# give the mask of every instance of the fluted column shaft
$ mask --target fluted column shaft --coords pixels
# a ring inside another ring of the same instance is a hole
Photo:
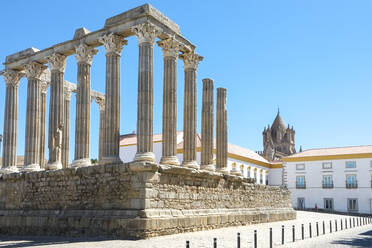
[[[177,61],[180,44],[172,37],[157,43],[163,48],[164,62],[163,91],[163,108],[162,131],[162,156],[160,162],[162,164],[167,164],[180,165],[177,156]]]
[[[93,56],[98,51],[84,44],[82,44],[76,48],[76,57],[78,64],[78,68],[77,77],[78,79],[76,99],[76,113],[75,136],[75,154],[74,161],[72,165],[76,167],[85,166],[90,165],[90,110],[91,99],[90,78],[90,70]]]
[[[196,124],[197,119],[196,112],[197,108],[196,81],[196,71],[198,63],[203,59],[196,54],[192,53],[188,53],[181,56],[184,61],[185,82],[184,93],[184,131],[184,140],[183,165],[188,167],[195,168],[199,167],[196,160]]]
[[[46,129],[46,96],[48,85],[48,83],[46,82],[42,82],[41,103],[41,120],[40,147],[40,166],[43,170],[45,167],[45,149]]]
[[[6,86],[5,106],[4,115],[3,145],[2,166],[1,172],[6,173],[17,172],[18,170],[16,166],[17,164],[17,131],[18,121],[18,92],[19,82],[21,78],[21,74],[15,71],[7,70],[4,74]]]
[[[23,171],[31,171],[40,170],[40,142],[41,134],[40,136],[41,128],[41,88],[42,84],[40,78],[43,71],[46,67],[36,62],[31,62],[30,64],[26,65],[25,69],[28,80],[27,101],[26,126],[25,151],[24,164]]]
[[[64,106],[64,120],[62,150],[62,166],[63,168],[67,168],[69,164],[69,147],[70,127],[70,105],[71,93],[72,95],[71,89],[65,87]]]
[[[64,118],[64,75],[66,60],[66,56],[59,54],[54,54],[48,58],[49,65],[51,69],[51,83],[49,113],[48,145],[49,151],[49,159],[47,169],[51,169],[53,170],[62,168],[61,158],[57,155],[61,152],[56,150],[63,148],[57,147],[56,140],[58,134],[56,133],[61,129],[63,134]]]
[[[104,45],[106,52],[106,79],[105,102],[104,113],[101,113],[100,130],[100,141],[99,145],[100,149],[99,161],[105,164],[112,164],[121,162],[119,155],[120,145],[120,63],[122,46],[128,42],[120,36],[111,33],[100,38],[100,40]],[[105,120],[105,126],[102,125],[102,131],[101,128],[101,121]]]
[[[142,161],[155,162],[155,156],[153,152],[153,44],[158,31],[155,26],[149,23],[145,23],[133,28],[138,40],[139,48],[138,80],[138,95],[137,118],[137,152],[134,159],[136,161]]]
[[[105,148],[104,138],[105,136],[105,132],[107,120],[105,117],[105,105],[104,102],[102,108],[101,105],[99,106],[100,112],[99,132],[99,161],[101,165],[101,161],[103,161],[104,152]],[[118,146],[119,148],[119,143]]]
[[[228,142],[227,121],[226,98],[226,88],[217,88],[217,114],[216,137],[216,169],[222,172],[227,173],[227,162]]]
[[[213,159],[213,138],[214,116],[214,98],[213,93],[214,91],[213,80],[209,79],[203,79],[203,85],[202,108],[202,117],[201,146],[201,168],[208,170],[214,170]]]

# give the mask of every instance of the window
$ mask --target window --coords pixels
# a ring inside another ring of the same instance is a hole
[[[244,166],[245,165],[241,164],[240,169],[242,175],[244,175]]]
[[[296,179],[296,188],[306,188],[305,180],[305,176],[297,176]]]
[[[356,199],[347,199],[347,205],[348,211],[358,211],[358,200]]]
[[[297,198],[297,208],[300,209],[305,209],[305,198],[300,197],[302,198]]]
[[[325,162],[322,164],[322,168],[325,169],[332,169],[332,163],[330,162]]]
[[[324,198],[324,209],[327,210],[333,210],[333,199],[331,198]]]
[[[251,178],[251,174],[250,167],[248,167],[247,170],[247,177],[250,178]]]
[[[305,164],[296,164],[296,170],[305,170]]]
[[[346,175],[346,188],[357,188],[357,184],[356,175]]]
[[[347,161],[346,164],[346,168],[356,168],[356,162],[354,161]]]
[[[262,172],[259,174],[260,178],[260,184],[263,184],[263,176]]]
[[[370,161],[370,166],[372,169],[372,161]]]
[[[323,175],[322,187],[325,188],[333,188],[333,182],[332,175]]]

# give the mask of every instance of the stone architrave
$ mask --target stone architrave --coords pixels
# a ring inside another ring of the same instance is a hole
[[[179,52],[181,45],[174,37],[171,37],[157,43],[162,48],[164,60],[163,92],[163,108],[162,131],[162,156],[160,162],[162,164],[180,165],[177,156],[177,60]]]
[[[184,62],[185,81],[184,100],[184,137],[183,160],[182,165],[192,168],[199,168],[196,159],[196,131],[197,121],[196,112],[197,108],[196,89],[196,71],[199,63],[204,58],[192,52],[188,53],[183,53],[180,57]]]
[[[19,72],[12,70],[6,70],[3,75],[5,80],[6,88],[4,119],[3,145],[2,167],[0,173],[8,174],[9,173],[18,172],[17,163],[17,136],[18,128],[17,130],[18,122],[18,89],[20,80],[23,75]]]
[[[228,174],[227,165],[228,140],[227,121],[226,97],[226,88],[217,88],[217,109],[216,140],[216,170],[223,173]]]
[[[132,28],[132,32],[137,36],[139,48],[138,82],[138,95],[137,118],[137,152],[134,159],[136,161],[140,161],[155,162],[155,156],[153,150],[153,45],[156,37],[159,33],[159,29],[154,25],[150,23],[143,23]]]
[[[98,161],[99,159],[99,164],[103,164],[101,163],[104,159],[103,155],[104,153],[105,145],[104,141],[105,133],[106,126],[108,121],[107,120],[105,117],[105,102],[106,102],[105,98],[98,97],[94,97],[96,102],[99,106],[100,115],[99,130],[99,156]]]
[[[41,169],[45,169],[45,146],[46,128],[46,103],[47,97],[46,97],[48,86],[49,88],[49,83],[45,81],[42,81],[41,84],[41,127],[40,136],[41,134],[40,141],[40,167]]]
[[[39,63],[35,62],[31,62],[25,66],[25,71],[28,82],[27,102],[26,125],[26,130],[24,166],[22,170],[26,172],[31,171],[36,171],[40,170],[40,142],[41,134],[40,136],[41,128],[41,86],[42,88],[41,76],[43,72],[47,67]]]
[[[87,166],[91,165],[90,158],[90,108],[91,100],[90,77],[90,72],[93,56],[99,51],[85,44],[81,44],[76,47],[76,58],[78,65],[78,73],[77,77],[78,79],[76,99],[75,143],[75,155],[74,160],[72,164],[73,167],[80,167]]]
[[[202,116],[202,120],[201,143],[201,169],[213,171],[216,169],[213,162],[213,140],[214,118],[214,87],[213,80],[207,78],[202,80],[203,81]]]
[[[57,53],[47,58],[51,72],[51,83],[49,115],[49,128],[48,137],[49,159],[46,169],[51,170],[56,170],[62,168],[62,161],[58,160],[57,153],[59,148],[55,147],[54,139],[57,132],[59,132],[59,127],[64,125],[64,73],[66,65],[66,56]]]
[[[120,142],[120,63],[121,53],[123,45],[127,45],[127,40],[124,40],[121,36],[111,33],[100,38],[99,41],[104,45],[106,52],[106,84],[104,109],[106,118],[105,121],[105,127],[102,131],[100,128],[100,149],[99,161],[105,164],[111,164],[122,163],[119,156]],[[100,113],[101,111],[101,104],[100,106]]]
[[[62,166],[63,168],[67,168],[69,164],[69,147],[70,127],[70,102],[72,93],[72,89],[69,85],[65,84],[64,89],[64,122],[63,120],[64,126],[63,132],[62,151]]]

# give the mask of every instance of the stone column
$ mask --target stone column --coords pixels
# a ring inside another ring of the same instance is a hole
[[[45,168],[45,146],[46,128],[46,97],[47,90],[49,86],[49,83],[45,81],[42,81],[41,84],[41,122],[40,141],[40,168],[43,169]]]
[[[217,88],[217,114],[216,137],[216,167],[217,171],[228,174],[227,165],[228,140],[227,123],[226,97],[226,88]]]
[[[78,73],[77,77],[78,79],[76,99],[76,113],[75,136],[75,157],[72,166],[77,167],[87,166],[91,165],[90,158],[90,153],[89,149],[90,145],[90,107],[91,101],[90,78],[90,70],[93,58],[93,56],[99,51],[91,47],[90,47],[85,44],[81,44],[76,47],[76,58],[78,65]]]
[[[105,98],[96,97],[95,100],[96,102],[99,106],[100,115],[99,130],[99,156],[98,160],[101,165],[105,163],[106,162],[103,162],[104,159],[103,154],[104,156],[105,145],[104,141],[105,135],[105,131],[108,121],[105,117]]]
[[[62,168],[62,159],[58,157],[61,152],[62,147],[59,147],[57,133],[61,128],[63,136],[64,116],[64,74],[66,63],[66,56],[59,54],[54,54],[48,58],[49,65],[51,72],[51,89],[50,94],[49,117],[48,143],[49,153],[49,160],[46,169],[51,170],[56,170]]]
[[[162,164],[180,165],[177,156],[177,60],[180,47],[180,43],[173,38],[175,37],[172,37],[157,43],[161,47],[162,47],[164,59],[163,93],[163,108],[162,131],[162,156],[160,162]]]
[[[184,63],[185,80],[184,101],[184,118],[183,133],[184,131],[183,165],[188,167],[195,168],[199,168],[196,159],[196,119],[197,121],[196,112],[197,108],[196,89],[196,72],[198,63],[204,58],[194,53],[185,53],[180,56]]]
[[[3,75],[5,80],[6,88],[4,119],[3,142],[3,147],[2,164],[1,173],[7,173],[18,172],[17,163],[17,141],[18,109],[18,90],[19,84],[22,74],[16,71],[12,70],[6,70]]]
[[[138,40],[139,48],[138,82],[138,95],[137,118],[137,152],[134,159],[136,161],[140,161],[155,162],[155,156],[153,152],[153,45],[159,30],[152,23],[144,23],[136,26],[132,30],[136,35]]]
[[[47,67],[39,63],[35,62],[31,62],[25,66],[25,70],[28,81],[27,103],[26,122],[26,130],[24,164],[23,171],[35,171],[40,170],[40,142],[41,134],[40,136],[41,126],[41,76],[43,72]]]
[[[72,91],[70,87],[66,84],[64,87],[64,119],[63,124],[64,122],[63,131],[62,152],[62,166],[63,168],[67,168],[69,164],[69,147],[70,127],[70,103]]]
[[[106,128],[101,132],[100,128],[100,152],[101,150],[99,161],[105,164],[109,164],[122,163],[119,156],[120,144],[120,61],[122,46],[127,44],[127,40],[123,40],[121,36],[111,33],[100,38],[100,42],[104,45],[106,52],[106,90],[105,94],[106,98],[106,103],[102,106],[105,106],[106,117]],[[103,154],[103,160],[101,159]]]
[[[214,118],[214,89],[213,80],[207,78],[202,80],[203,81],[202,116],[202,120],[201,143],[201,169],[209,170],[214,171],[215,167],[213,161],[213,140]]]

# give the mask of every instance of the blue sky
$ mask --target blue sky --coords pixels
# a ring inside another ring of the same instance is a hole
[[[372,70],[372,1],[368,0],[315,0],[303,1],[297,0],[195,1],[158,1],[148,2],[179,25],[184,36],[197,46],[196,52],[205,57],[200,64],[197,77],[198,91],[198,130],[200,130],[202,78],[210,77],[215,81],[215,87],[226,87],[228,96],[229,142],[255,150],[262,150],[262,132],[265,125],[272,123],[279,105],[284,122],[292,124],[296,131],[296,147],[310,148],[372,144],[371,114]],[[116,1],[112,0],[98,1],[33,1],[19,0],[15,5],[13,1],[4,1],[1,5],[0,23],[2,23],[0,61],[4,62],[7,55],[32,47],[43,49],[72,38],[76,29],[82,27],[94,31],[103,27],[105,19],[145,3],[145,1]],[[130,36],[128,45],[123,48],[121,64],[121,134],[135,130],[136,120],[138,48],[136,38]],[[155,88],[154,133],[161,133],[163,59],[160,47],[154,46],[154,82]],[[104,93],[105,77],[105,50],[101,47],[94,59],[91,74],[91,88]],[[27,81],[22,78],[19,93],[18,154],[24,153]],[[97,157],[99,115],[98,106],[94,103],[91,109],[91,158]],[[182,130],[183,100],[183,64],[179,59],[178,68],[178,130]],[[69,56],[64,79],[76,82],[76,62],[74,56]],[[71,146],[70,159],[73,159],[74,136],[75,102],[72,96],[71,109]],[[0,104],[4,106],[5,86],[2,76],[0,82]],[[0,107],[0,130],[3,130],[4,107]]]

